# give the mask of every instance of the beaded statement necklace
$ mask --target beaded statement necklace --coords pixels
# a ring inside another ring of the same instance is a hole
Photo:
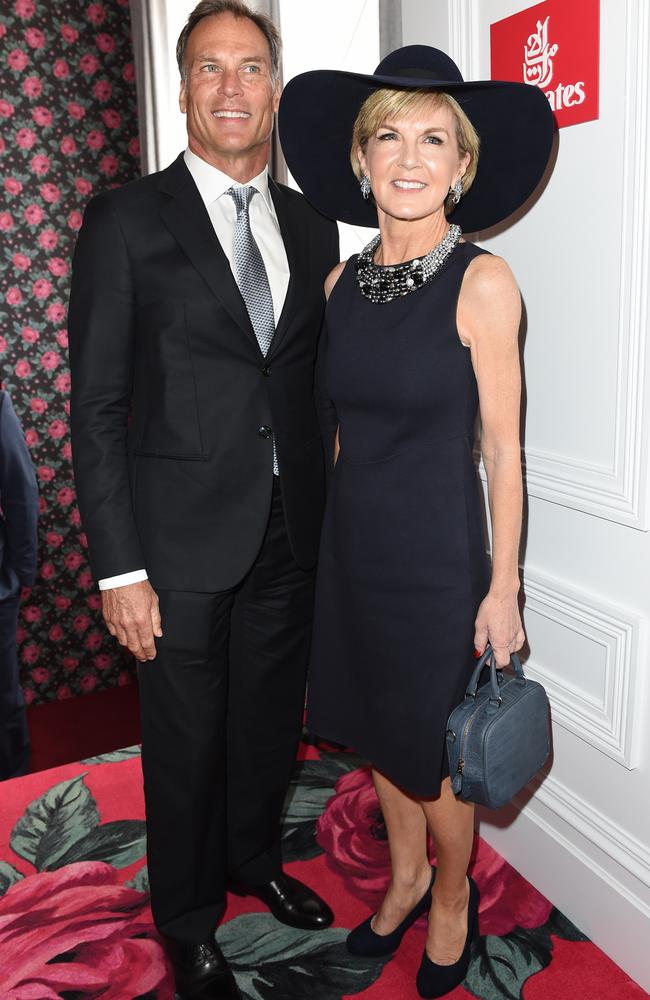
[[[375,264],[373,258],[380,241],[379,233],[359,254],[355,266],[357,280],[362,294],[373,303],[385,303],[414,291],[432,279],[449,257],[459,242],[462,228],[453,223],[442,241],[423,257],[399,264],[386,266]]]

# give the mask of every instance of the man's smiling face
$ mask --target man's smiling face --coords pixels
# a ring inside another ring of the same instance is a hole
[[[270,48],[264,33],[248,18],[238,18],[229,13],[205,17],[190,34],[185,55],[185,80],[181,82],[180,109],[186,114],[189,145],[192,151],[226,173],[232,173],[233,163],[248,164],[251,178],[261,171],[267,162],[275,112],[279,101],[279,84],[273,77]]]

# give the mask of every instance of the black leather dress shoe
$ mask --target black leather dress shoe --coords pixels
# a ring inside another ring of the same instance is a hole
[[[178,996],[183,1000],[243,1000],[241,992],[222,952],[213,940],[209,939],[201,944],[193,945],[176,942],[170,943],[169,952],[174,968]]]
[[[281,922],[290,926],[307,930],[321,930],[330,926],[334,918],[332,910],[318,895],[301,882],[283,873],[271,882],[260,885],[247,885],[236,883],[229,885],[230,891],[242,896],[250,895],[259,899],[267,905],[271,913]]]

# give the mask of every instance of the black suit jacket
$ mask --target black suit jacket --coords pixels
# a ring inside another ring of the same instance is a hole
[[[272,428],[276,440],[288,533],[296,561],[305,570],[315,564],[323,501],[323,458],[313,394],[314,366],[324,307],[323,279],[338,260],[338,234],[335,224],[319,215],[298,192],[269,181],[289,264],[290,281],[284,306],[268,356],[262,356],[242,298],[197,189],[181,155],[168,169],[94,198],[87,207],[74,256],[69,321],[72,392],[71,425],[77,491],[94,577],[103,578],[144,567],[157,588],[211,592],[233,587],[251,567],[261,543],[268,518],[272,485],[272,441],[261,428]]]
[[[0,391],[0,599],[17,591],[17,584],[30,585],[34,582],[37,561],[38,488],[30,454],[19,422],[9,397],[5,391]]]

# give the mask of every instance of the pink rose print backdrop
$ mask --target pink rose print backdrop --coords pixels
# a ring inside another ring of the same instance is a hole
[[[99,596],[90,574],[74,491],[68,422],[70,377],[68,368],[66,320],[71,256],[85,205],[92,195],[140,176],[135,84],[128,0],[60,4],[34,0],[7,0],[0,15],[0,231],[2,235],[2,291],[0,299],[0,379],[9,391],[24,428],[38,476],[41,498],[39,579],[24,596],[19,637],[25,695],[28,703],[66,697],[130,681],[133,667],[105,630],[99,611]]]

